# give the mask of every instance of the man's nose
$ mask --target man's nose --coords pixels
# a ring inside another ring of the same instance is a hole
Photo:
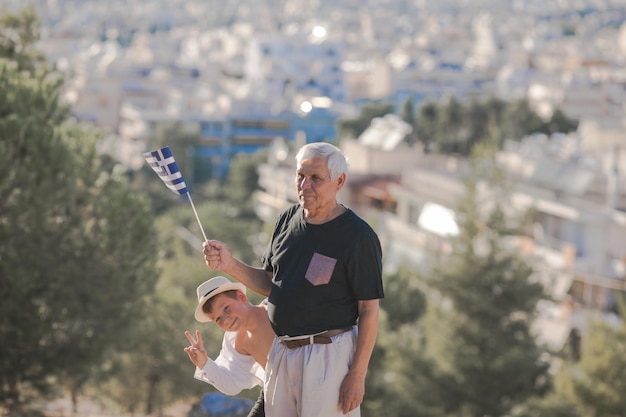
[[[305,188],[307,185],[310,186],[312,185],[312,180],[309,178],[303,177],[299,180],[298,185],[301,188]]]

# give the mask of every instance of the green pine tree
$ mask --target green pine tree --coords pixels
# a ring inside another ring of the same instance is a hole
[[[68,108],[59,103],[60,77],[33,58],[37,56],[31,49],[36,33],[27,33],[33,28],[31,14],[27,10],[24,15],[4,16],[0,19],[0,34],[20,34],[10,37],[12,44],[0,35],[0,137],[0,311],[0,405],[13,413],[31,399],[65,386],[76,396],[94,367],[99,364],[108,348],[124,337],[131,324],[141,316],[144,296],[152,292],[155,276],[153,267],[156,256],[154,223],[148,203],[142,196],[131,191],[124,170],[116,166],[104,167],[96,151],[96,134],[75,124],[69,118]]]
[[[425,326],[426,354],[436,363],[442,388],[440,402],[448,408],[442,415],[470,417],[501,417],[507,415],[513,406],[545,388],[548,366],[543,356],[544,350],[538,346],[530,330],[538,301],[545,297],[543,285],[532,280],[533,269],[527,260],[523,259],[507,237],[518,228],[505,213],[511,208],[507,201],[506,183],[502,179],[489,152],[483,153],[479,147],[473,159],[474,174],[466,183],[466,196],[459,206],[457,214],[461,233],[453,242],[453,250],[426,280],[430,285],[428,310],[424,318]],[[491,190],[488,195],[484,193],[486,182]]]

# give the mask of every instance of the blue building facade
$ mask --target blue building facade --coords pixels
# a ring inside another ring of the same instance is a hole
[[[332,142],[336,140],[336,130],[335,125],[338,115],[326,109],[315,108],[310,112],[303,115],[294,112],[286,111],[273,116],[258,116],[238,117],[234,116],[218,121],[200,121],[200,130],[203,142],[192,149],[194,169],[194,178],[199,181],[205,180],[210,178],[222,180],[227,176],[232,156],[240,154],[252,154],[269,146],[275,138],[282,137],[289,143],[294,143],[297,132],[303,132],[308,142],[328,141]]]

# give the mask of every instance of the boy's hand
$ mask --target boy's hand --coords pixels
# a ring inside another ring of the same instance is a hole
[[[184,350],[188,355],[192,363],[194,363],[198,368],[203,369],[208,360],[208,357],[205,350],[200,332],[199,330],[196,330],[196,339],[194,339],[192,335],[189,331],[185,331],[185,335],[191,344],[191,345],[185,348]]]

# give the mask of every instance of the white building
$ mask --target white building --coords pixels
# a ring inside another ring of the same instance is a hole
[[[344,102],[346,98],[346,89],[342,64],[344,57],[343,42],[326,38],[326,33],[324,27],[320,26],[314,28],[310,35],[297,32],[290,37],[280,36],[261,36],[251,40],[246,56],[245,79],[253,89],[259,89],[267,92],[270,96],[290,98],[298,94],[320,97],[327,97],[332,101]]]

